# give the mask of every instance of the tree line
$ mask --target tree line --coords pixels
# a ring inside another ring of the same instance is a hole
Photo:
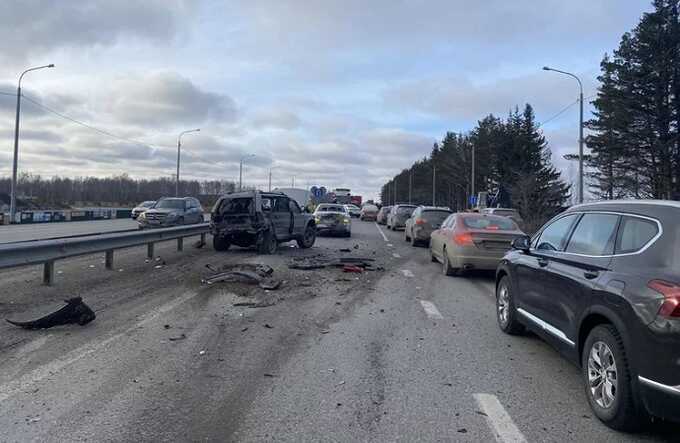
[[[381,188],[381,201],[385,204],[395,202],[447,206],[458,211],[467,208],[472,194],[472,157],[475,165],[474,191],[489,191],[497,194],[505,205],[511,205],[517,209],[525,220],[527,229],[532,230],[562,209],[570,195],[570,186],[562,180],[560,174],[551,163],[551,154],[544,136],[536,124],[533,108],[527,103],[522,112],[517,108],[504,119],[490,115],[479,121],[474,129],[468,133],[449,133],[439,142],[435,143],[429,156],[416,162],[410,167],[403,170]]]
[[[131,206],[146,200],[155,200],[161,197],[175,196],[175,180],[168,177],[148,179],[133,179],[125,174],[111,177],[82,177],[72,178],[55,176],[50,178],[44,178],[39,175],[21,174],[17,181],[17,195],[25,200],[36,203],[42,207],[59,208],[73,204],[112,205]],[[211,180],[180,180],[180,196],[215,196],[235,190],[235,184],[229,181]],[[9,196],[11,185],[10,178],[0,178],[0,195]]]
[[[617,49],[611,55],[605,54],[601,64],[601,72],[597,97],[593,102],[595,108],[594,117],[586,123],[591,132],[586,141],[591,153],[588,163],[591,193],[603,199],[625,198],[647,198],[680,199],[680,39],[679,0],[654,0],[652,12],[644,14],[638,25],[631,31],[624,34]]]

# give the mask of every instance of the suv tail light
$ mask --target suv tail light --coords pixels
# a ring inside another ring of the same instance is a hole
[[[423,225],[427,222],[426,220],[421,218],[417,218],[415,221],[415,224],[418,225]]]
[[[660,316],[674,318],[680,318],[680,285],[662,280],[657,279],[649,281],[648,285],[649,288],[663,295],[665,299],[659,310],[658,315]]]
[[[454,234],[453,239],[455,243],[461,246],[471,246],[475,243],[473,243],[472,234],[468,232],[459,232]]]

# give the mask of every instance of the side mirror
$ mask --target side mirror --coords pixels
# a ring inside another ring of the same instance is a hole
[[[516,238],[512,241],[511,245],[513,249],[518,250],[525,252],[528,252],[530,248],[530,244],[531,240],[530,237],[526,236],[521,236]]]

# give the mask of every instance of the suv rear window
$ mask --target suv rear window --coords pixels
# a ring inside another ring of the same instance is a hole
[[[250,209],[252,202],[252,198],[235,198],[233,199],[225,199],[222,203],[220,208],[220,212],[224,214],[246,214],[250,213]]]
[[[628,216],[624,216],[619,229],[619,233],[616,250],[616,254],[636,252],[641,249],[653,239],[659,232],[657,223],[650,220]]]
[[[409,215],[413,213],[416,208],[417,207],[399,206],[397,209],[397,214],[402,215],[407,214],[405,215]]]
[[[480,215],[478,216],[469,216],[463,217],[464,224],[467,228],[474,229],[501,230],[507,231],[516,230],[517,228],[515,224],[511,219],[503,218],[499,216],[488,216]]]

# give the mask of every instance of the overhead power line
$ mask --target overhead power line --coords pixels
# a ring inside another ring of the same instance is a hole
[[[115,139],[153,148],[156,147],[172,148],[173,147],[158,145],[153,145],[149,143],[121,136],[115,134],[91,125],[76,119],[53,109],[23,94],[22,93],[22,98],[36,106],[65,120],[69,121],[76,124],[101,134]],[[12,93],[0,92],[0,95],[16,96],[16,93]]]

